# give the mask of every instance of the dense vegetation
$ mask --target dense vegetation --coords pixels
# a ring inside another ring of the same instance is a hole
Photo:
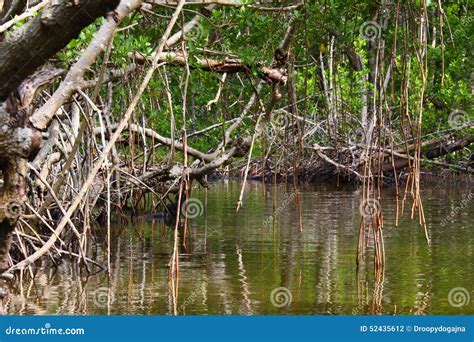
[[[374,88],[374,76],[367,78],[374,70],[369,60],[379,36],[384,40],[379,65],[381,81],[389,82],[381,109],[390,121],[387,125],[392,129],[396,144],[400,144],[405,140],[400,128],[403,124],[403,112],[415,113],[419,107],[423,78],[417,52],[420,47],[418,19],[425,9],[419,3],[410,1],[388,2],[384,5],[346,1],[333,1],[326,3],[308,3],[290,11],[278,10],[278,6],[291,6],[291,2],[273,2],[274,11],[263,11],[250,7],[218,6],[209,11],[195,7],[185,10],[181,20],[188,23],[200,10],[200,22],[186,34],[186,46],[191,72],[186,106],[188,113],[186,128],[188,133],[199,131],[217,123],[222,123],[239,116],[259,79],[259,65],[272,65],[275,53],[289,25],[293,23],[296,27],[291,46],[291,69],[296,99],[295,114],[308,120],[301,127],[303,135],[314,127],[310,124],[326,121],[328,117],[327,98],[332,99],[331,110],[343,119],[338,122],[337,132],[345,139],[360,139],[356,134],[364,104],[360,95]],[[427,1],[427,45],[423,57],[426,61],[427,81],[424,91],[422,135],[435,137],[452,128],[448,118],[453,111],[472,113],[472,92],[473,86],[471,58],[473,49],[471,38],[474,27],[467,3],[444,3],[442,9],[436,1]],[[115,37],[108,66],[122,70],[136,61],[136,56],[150,57],[166,26],[166,20],[157,20],[148,10],[135,13],[124,21],[125,30]],[[182,90],[183,67],[167,67],[173,109],[169,109],[167,95],[163,90],[163,76],[158,74],[151,82],[142,99],[137,123],[143,114],[149,126],[164,136],[170,136],[170,113],[174,113],[176,127],[182,127]],[[222,93],[218,102],[209,104],[216,97],[222,77],[221,73],[200,70],[197,61],[205,58],[216,59],[237,58],[250,67],[247,73],[229,74],[222,86]],[[60,62],[55,65],[65,68],[72,66],[90,42],[104,19],[101,18],[85,29],[58,54]],[[136,86],[141,79],[135,77],[126,83],[117,83],[113,96],[113,115],[120,117],[127,102],[134,93],[129,86]],[[190,140],[190,144],[202,150],[213,148],[221,141],[222,130],[216,129]],[[335,142],[320,129],[307,140],[328,146]],[[283,97],[277,107],[291,110],[289,89],[286,85],[281,90]],[[271,86],[266,86],[259,95],[265,105],[270,99]],[[242,131],[251,134],[256,122],[250,118],[243,124]],[[277,126],[293,119],[276,115],[273,122]],[[170,16],[174,9],[162,6],[159,15]],[[261,140],[253,155],[262,157]],[[102,61],[100,56],[93,70],[98,73]],[[403,88],[408,84],[408,99],[404,99]],[[459,157],[469,158],[469,150],[465,150]],[[331,81],[333,90],[324,85],[323,72],[326,83]],[[471,117],[467,116],[462,123],[466,124]],[[105,86],[101,95],[107,97]],[[364,27],[370,37],[364,37]],[[393,68],[393,76],[386,73]],[[442,19],[444,30],[439,30]]]
[[[425,226],[420,187],[420,168],[452,169],[457,172],[472,173],[473,107],[474,78],[472,70],[474,24],[469,1],[398,0],[394,1],[247,1],[231,0],[199,1],[114,1],[32,1],[0,1],[0,101],[0,164],[4,180],[0,216],[2,272],[24,269],[44,256],[72,255],[88,268],[98,264],[89,255],[92,222],[104,219],[110,232],[110,212],[144,209],[151,195],[153,208],[169,201],[185,204],[194,185],[206,186],[206,176],[216,172],[233,172],[247,179],[249,175],[269,180],[290,179],[295,186],[301,181],[359,182],[364,190],[363,211],[360,234],[360,261],[365,256],[368,239],[373,239],[376,267],[384,264],[380,187],[388,181],[398,188],[401,208],[410,199],[412,214],[418,215],[421,226]],[[170,274],[176,274],[180,236],[186,233],[186,218],[181,224],[178,211]],[[16,234],[10,260],[8,254],[14,230]],[[245,205],[243,188],[238,207]]]

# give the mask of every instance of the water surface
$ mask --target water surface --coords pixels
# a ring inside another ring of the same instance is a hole
[[[303,187],[298,205],[293,189],[282,184],[276,187],[252,181],[246,188],[244,206],[236,213],[236,205],[242,183],[237,181],[212,182],[210,190],[197,189],[192,195],[203,203],[203,214],[191,220],[185,247],[181,246],[178,297],[174,305],[167,269],[173,238],[172,229],[156,222],[140,222],[112,226],[114,232],[110,280],[106,271],[89,277],[79,273],[73,262],[65,261],[57,269],[45,268],[38,273],[34,281],[25,280],[6,304],[9,314],[68,314],[193,315],[284,315],[423,314],[474,314],[474,297],[473,286],[474,226],[471,216],[474,212],[474,200],[466,201],[470,188],[429,188],[422,191],[425,214],[432,243],[427,245],[422,227],[406,213],[395,228],[395,196],[393,190],[386,190],[383,195],[384,230],[386,254],[386,267],[383,281],[375,284],[370,260],[357,273],[355,268],[361,192],[355,188]],[[468,302],[462,298],[460,307],[449,304],[449,292],[458,288],[471,298]],[[97,247],[98,256],[104,255],[103,246],[100,242]]]

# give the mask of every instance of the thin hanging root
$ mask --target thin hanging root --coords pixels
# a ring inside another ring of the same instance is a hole
[[[359,268],[366,255],[371,242],[373,243],[374,253],[374,265],[375,273],[385,268],[385,253],[383,231],[383,215],[381,209],[382,202],[381,200],[380,187],[375,188],[375,182],[374,175],[371,171],[371,158],[365,158],[364,169],[363,184],[362,188],[363,194],[361,205],[361,219],[359,227],[359,236],[357,258],[356,264]]]
[[[169,285],[171,290],[173,305],[173,314],[176,315],[178,314],[177,307],[178,296],[179,282],[179,225],[180,221],[181,207],[182,199],[186,181],[185,176],[181,180],[181,184],[180,189],[178,195],[178,209],[176,215],[176,221],[174,229],[174,241],[172,254],[169,261],[168,266],[168,271]]]
[[[237,205],[236,211],[239,211],[243,204],[243,198],[246,185],[250,166],[250,161],[251,161],[254,144],[256,139],[260,134],[260,122],[263,115],[259,115],[256,124],[254,133],[252,139],[249,154],[248,152],[248,157],[244,175],[243,182],[239,198]]]
[[[420,208],[419,212],[421,223],[420,223],[424,229],[425,237],[428,244],[432,243],[428,233],[428,231],[426,221],[424,213],[423,205],[420,199]]]

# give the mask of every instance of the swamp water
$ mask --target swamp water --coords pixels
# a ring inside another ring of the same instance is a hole
[[[157,222],[140,222],[111,226],[116,236],[112,239],[111,279],[105,271],[86,278],[77,273],[77,268],[65,261],[56,269],[42,269],[33,281],[24,281],[9,298],[5,308],[9,314],[98,315],[108,314],[131,315],[172,315],[175,309],[180,315],[293,315],[416,314],[474,314],[474,226],[472,218],[474,211],[474,197],[468,188],[426,188],[421,192],[432,243],[428,245],[418,221],[409,219],[410,200],[406,205],[405,213],[395,228],[395,198],[393,190],[384,191],[383,205],[386,264],[383,282],[374,285],[372,265],[368,263],[356,273],[356,260],[361,192],[352,188],[307,187],[301,188],[300,207],[298,211],[293,190],[280,185],[276,188],[257,182],[250,182],[246,188],[244,205],[237,214],[235,210],[242,183],[237,181],[212,182],[210,190],[197,189],[192,196],[203,203],[203,213],[189,222],[186,250],[181,246],[179,289],[178,299],[174,310],[172,293],[168,280],[167,266],[173,243],[173,230]]]

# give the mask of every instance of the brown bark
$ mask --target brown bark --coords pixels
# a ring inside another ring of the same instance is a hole
[[[254,66],[246,64],[242,61],[237,59],[230,59],[218,60],[206,58],[195,58],[190,65],[190,69],[197,69],[210,72],[232,74],[236,73],[249,72],[253,69],[258,69],[261,78],[271,83],[278,83],[285,84],[287,80],[287,76],[282,73],[282,71],[277,68],[268,67],[263,65],[259,66]],[[186,58],[181,53],[171,52],[161,53],[159,57],[159,61],[168,63],[169,65],[182,67],[186,66]],[[137,52],[135,55],[135,60],[139,62],[144,62],[147,58]]]
[[[17,15],[23,11],[23,10],[26,6],[27,1],[25,0],[7,0],[5,1],[0,1],[1,6],[0,7],[0,25],[6,22],[16,15]]]
[[[20,84],[24,79],[30,75],[47,60],[69,43],[70,40],[77,37],[83,28],[89,25],[97,18],[104,15],[110,10],[115,8],[118,2],[117,0],[102,0],[98,1],[80,0],[73,1],[63,0],[46,6],[40,14],[29,22],[11,33],[0,43],[0,81],[0,100],[5,100]]]
[[[23,202],[26,198],[26,174],[27,160],[23,158],[17,158],[2,162],[0,164],[3,175],[4,183],[3,195],[0,199],[0,227],[0,274],[9,268],[8,261],[8,257],[11,241],[11,236],[17,220],[24,211],[24,207]]]
[[[99,17],[114,10],[119,0],[102,0],[98,1],[80,0],[64,0],[53,2],[45,7],[39,15],[18,29],[12,32],[0,41],[0,167],[4,181],[3,190],[0,197],[0,274],[8,268],[8,255],[11,242],[11,236],[17,221],[24,209],[23,204],[26,197],[26,179],[28,159],[32,158],[38,150],[42,141],[42,133],[31,125],[28,118],[32,110],[31,104],[37,89],[47,83],[51,75],[39,74],[39,77],[27,79],[35,70],[78,35],[82,29]],[[7,1],[0,11],[0,22],[6,21],[12,13],[19,14],[24,7],[25,1]],[[53,72],[53,78],[57,73]]]

